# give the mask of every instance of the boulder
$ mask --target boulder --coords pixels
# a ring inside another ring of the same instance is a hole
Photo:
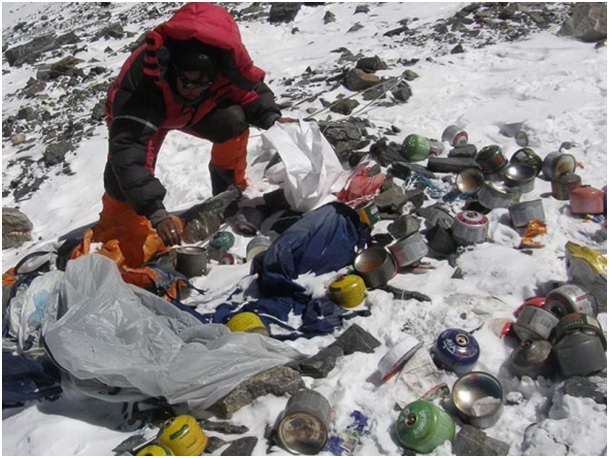
[[[596,42],[607,38],[607,27],[606,23],[607,17],[607,3],[593,2],[595,3],[578,3],[573,6],[571,17],[566,20],[559,31],[559,35],[570,36],[585,42]]]
[[[16,208],[3,207],[2,212],[2,249],[13,248],[21,246],[24,242],[32,240],[31,233],[33,226],[28,217]]]

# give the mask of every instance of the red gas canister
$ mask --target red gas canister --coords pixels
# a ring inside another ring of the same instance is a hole
[[[570,206],[572,214],[602,214],[604,211],[604,203],[605,195],[601,190],[588,186],[582,186],[582,187],[571,190],[570,195]]]

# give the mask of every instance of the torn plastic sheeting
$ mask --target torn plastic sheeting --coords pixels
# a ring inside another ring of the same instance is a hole
[[[90,254],[69,262],[63,282],[62,299],[66,312],[57,322],[49,324],[44,335],[46,345],[53,358],[69,374],[75,389],[91,396],[112,401],[122,401],[121,396],[101,393],[96,382],[104,383],[105,392],[112,392],[109,387],[123,388],[130,393],[141,392],[141,399],[164,397],[171,403],[195,401],[203,408],[209,407],[252,376],[298,357],[299,353],[285,344],[258,334],[232,333],[223,325],[202,324],[194,317],[147,291],[125,284],[113,262],[102,256]]]
[[[300,121],[299,123],[277,124],[262,134],[263,142],[266,147],[278,153],[282,160],[284,166],[279,169],[267,174],[267,178],[276,180],[284,191],[285,196],[292,209],[305,212],[324,204],[336,200],[331,193],[339,191],[344,185],[349,175],[342,167],[332,147],[322,134],[317,123]]]

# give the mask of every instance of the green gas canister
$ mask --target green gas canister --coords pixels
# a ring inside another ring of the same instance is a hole
[[[423,454],[429,453],[442,444],[447,440],[452,441],[455,436],[455,423],[451,416],[431,402],[424,400],[417,400],[407,405],[399,416],[396,427],[397,436],[401,444],[407,448]]]
[[[415,162],[422,161],[428,158],[429,154],[438,155],[443,152],[444,147],[442,143],[416,134],[410,134],[404,139],[403,144],[402,154],[408,161]]]

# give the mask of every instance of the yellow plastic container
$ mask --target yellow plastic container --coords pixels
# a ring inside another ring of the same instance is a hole
[[[164,446],[153,444],[154,445],[149,445],[140,450],[137,454],[137,456],[174,456],[173,452],[168,448]]]
[[[268,330],[258,315],[252,312],[242,312],[233,316],[227,323],[227,327],[233,332],[240,332],[257,333],[269,336]]]
[[[208,443],[208,439],[195,418],[189,415],[181,415],[166,421],[157,438],[159,444],[170,449],[175,456],[197,456],[202,454]]]
[[[339,278],[329,285],[328,292],[328,297],[334,302],[344,308],[353,308],[358,306],[365,300],[366,292],[365,282],[360,276],[351,274]]]

